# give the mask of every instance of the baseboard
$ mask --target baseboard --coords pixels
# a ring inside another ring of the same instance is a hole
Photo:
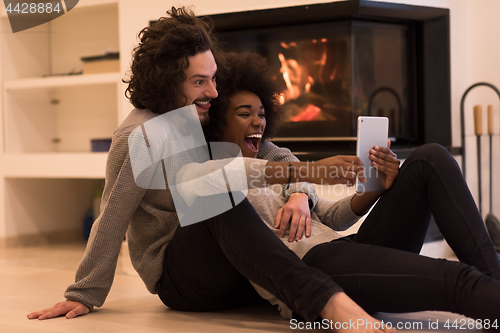
[[[58,243],[68,243],[82,241],[83,237],[83,233],[81,229],[76,230],[64,230],[33,234],[18,235],[4,238],[0,238],[0,247],[12,247],[31,246],[35,246]]]
[[[441,258],[453,260],[456,260],[456,257],[453,251],[445,240],[441,239],[442,240],[433,241],[424,243],[420,253],[422,255],[434,258]]]

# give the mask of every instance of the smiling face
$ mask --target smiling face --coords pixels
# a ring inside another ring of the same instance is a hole
[[[221,141],[232,142],[236,144],[240,147],[243,157],[250,157],[255,158],[259,148],[266,125],[265,111],[261,101],[257,95],[248,91],[239,91],[232,96],[229,100],[229,105],[226,116],[226,121]]]
[[[215,75],[217,70],[217,66],[212,52],[209,49],[208,51],[196,54],[196,55],[188,57],[189,67],[184,71],[186,79],[182,84],[182,92],[185,98],[182,98],[181,106],[185,106],[195,104],[202,125],[206,125],[209,121],[209,117],[208,113],[210,106],[209,101],[218,96],[216,89]]]

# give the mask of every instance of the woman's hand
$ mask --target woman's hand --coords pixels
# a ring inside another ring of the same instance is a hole
[[[370,151],[370,155],[369,157],[372,162],[372,165],[385,175],[385,186],[384,186],[386,190],[390,188],[398,174],[400,162],[397,158],[396,154],[390,150],[390,142],[388,139],[388,144],[387,148],[383,147],[376,146]]]
[[[400,161],[397,158],[396,154],[390,150],[390,141],[388,141],[388,148],[375,146],[370,152],[370,158],[372,162],[372,166],[376,167],[384,176],[384,186],[385,190],[389,189],[392,185],[398,174]],[[382,194],[385,191],[379,191],[377,192],[361,192],[356,194],[351,201],[351,208],[354,213],[359,216],[365,215]]]
[[[279,234],[279,239],[283,237],[290,222],[290,228],[288,240],[291,243],[295,238],[295,241],[299,241],[302,237],[305,229],[305,233],[306,237],[309,237],[311,233],[311,225],[310,212],[308,200],[308,195],[304,193],[294,193],[289,196],[288,202],[279,210],[275,219],[275,228],[280,229]]]
[[[73,301],[66,301],[58,303],[52,307],[44,310],[32,313],[28,315],[28,319],[37,319],[41,320],[48,319],[64,315],[69,319],[71,319],[81,315],[85,315],[89,313],[89,308],[81,303]]]

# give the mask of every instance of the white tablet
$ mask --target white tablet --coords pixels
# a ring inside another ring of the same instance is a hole
[[[357,137],[357,151],[356,155],[360,158],[365,168],[365,176],[368,182],[362,182],[357,179],[356,182],[356,192],[365,192],[380,191],[384,190],[384,185],[385,175],[372,166],[369,157],[370,151],[374,146],[387,147],[388,137],[388,117],[359,116],[358,118]]]

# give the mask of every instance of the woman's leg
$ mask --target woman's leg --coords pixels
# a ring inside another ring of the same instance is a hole
[[[332,295],[341,289],[330,277],[315,268],[309,267],[284,245],[262,221],[246,198],[233,209],[208,220],[184,227],[179,227],[167,249],[164,264],[164,272],[158,287],[158,293],[163,302],[172,309],[191,311],[210,311],[231,308],[247,304],[247,299],[253,299],[256,294],[248,281],[252,281],[266,289],[307,320],[315,320]]]
[[[366,219],[355,238],[356,242],[378,245],[418,253],[422,247],[432,213],[442,234],[456,254],[460,261],[476,267],[483,273],[500,279],[500,263],[491,240],[485,229],[484,224],[457,163],[445,148],[434,143],[417,148],[406,160],[400,169],[399,175],[391,188],[383,194]]]
[[[494,320],[500,318],[500,281],[487,276],[467,264],[439,259],[433,259],[408,252],[373,245],[356,243],[347,238],[315,246],[304,256],[303,261],[310,266],[315,267],[326,273],[358,304],[369,312],[408,312],[430,310],[448,311],[463,314],[472,318]]]

